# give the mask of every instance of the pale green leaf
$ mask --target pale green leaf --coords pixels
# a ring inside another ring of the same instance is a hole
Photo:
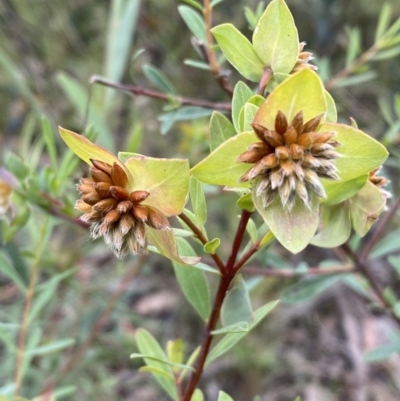
[[[256,186],[253,187],[253,200],[255,205],[265,222],[276,238],[284,247],[293,253],[297,253],[304,249],[309,244],[317,229],[319,220],[319,198],[313,195],[311,199],[311,205],[308,209],[298,197],[292,210],[290,211],[283,205],[278,195],[271,205],[264,209],[262,198],[255,195]]]
[[[241,75],[253,82],[259,82],[263,74],[265,66],[257,54],[249,40],[231,24],[223,24],[215,27],[211,30],[221,50],[230,63],[238,70]]]
[[[193,210],[196,220],[198,227],[202,227],[205,223],[207,218],[207,212],[206,201],[204,193],[203,184],[197,180],[194,176],[190,176],[190,198]]]
[[[241,126],[241,131],[251,131],[252,129],[252,124],[254,120],[254,118],[259,108],[259,107],[251,103],[246,103],[244,107],[243,108],[243,126]]]
[[[297,113],[302,111],[304,120],[306,122],[321,114],[325,114],[327,110],[325,91],[323,84],[319,77],[313,72],[307,69],[304,69],[291,76],[273,90],[257,113],[254,122],[269,129],[275,129],[275,120],[278,110],[282,112],[290,123]]]
[[[166,359],[165,359],[147,354],[139,353],[133,353],[130,355],[130,359],[135,359],[140,358],[145,359],[146,363],[147,363],[148,359],[150,361],[159,362],[160,364],[170,366],[174,368],[185,369],[189,369],[194,370],[192,367],[185,365],[171,362]]]
[[[388,3],[384,3],[380,13],[377,27],[375,35],[375,42],[379,42],[378,41],[384,34],[389,26],[391,14],[392,12],[392,5]]]
[[[52,164],[53,169],[54,168],[58,168],[57,154],[55,141],[52,127],[49,120],[44,115],[41,117],[42,133],[45,142],[48,154]]]
[[[400,229],[396,229],[381,239],[378,243],[373,249],[371,253],[371,258],[376,258],[380,257],[400,251],[400,241],[398,240],[400,235]]]
[[[177,340],[167,342],[167,346],[166,348],[169,361],[175,364],[182,364],[183,360],[185,344],[184,343],[181,339],[175,339]]]
[[[240,81],[235,85],[232,101],[232,119],[236,132],[241,132],[240,123],[240,113],[245,104],[253,97],[253,92],[246,84]]]
[[[58,352],[75,344],[75,340],[73,339],[62,339],[64,340],[60,340],[44,345],[34,348],[30,349],[27,351],[27,355],[32,356],[40,356],[47,355],[54,352]]]
[[[139,350],[141,354],[146,355],[144,359],[145,363],[150,367],[153,367],[160,370],[173,377],[172,367],[165,363],[159,361],[167,361],[167,357],[162,348],[151,334],[147,331],[141,328],[135,332],[136,342]],[[155,378],[161,386],[165,389],[172,399],[176,401],[178,400],[178,396],[174,381],[162,376],[154,374]],[[151,359],[146,357],[151,357]]]
[[[270,67],[274,73],[289,73],[293,68],[297,60],[299,52],[299,42],[297,30],[293,18],[289,9],[283,0],[272,0],[264,13],[261,17],[255,29],[253,36],[253,40],[254,48],[266,67]]]
[[[210,152],[214,151],[217,147],[234,135],[237,135],[234,127],[227,117],[220,113],[221,112],[214,111],[211,117],[209,127],[209,138]]]
[[[253,314],[249,294],[245,283],[242,276],[239,274],[234,278],[233,285],[226,296],[221,309],[221,319],[222,325],[226,327],[235,325],[240,322],[245,322],[249,323],[253,321]]]
[[[243,321],[243,322],[240,321],[230,326],[226,326],[220,329],[214,330],[211,333],[213,336],[218,335],[230,333],[237,333],[248,332],[250,327],[248,322]]]
[[[206,365],[210,364],[213,361],[225,353],[230,349],[248,333],[246,332],[242,332],[238,333],[230,333],[225,335],[215,346],[211,351],[208,356],[206,361]],[[275,308],[279,301],[273,301],[261,307],[255,311],[253,315],[254,319],[249,326],[249,332],[253,329],[264,319],[267,314]]]
[[[203,320],[207,320],[209,317],[211,309],[210,290],[205,274],[202,270],[187,266],[174,262],[173,261],[174,270],[179,284],[185,296],[189,302],[199,314]],[[183,239],[179,239],[179,252],[186,256],[195,256],[195,252],[188,242]]]
[[[341,144],[335,149],[343,156],[336,160],[336,165],[339,171],[339,175],[343,180],[347,181],[368,173],[380,166],[386,160],[388,153],[384,146],[374,139],[363,132],[346,125],[331,123],[325,123],[319,129],[320,132],[335,132],[335,139]]]
[[[249,164],[236,162],[236,159],[252,144],[257,142],[257,138],[253,132],[247,132],[235,136],[229,139],[221,145],[207,157],[194,167],[192,168],[191,173],[200,181],[207,184],[216,185],[222,185],[232,187],[249,187],[249,183],[239,183],[239,178],[250,168]]]
[[[229,395],[222,391],[219,392],[218,401],[234,401]]]
[[[332,122],[336,123],[337,121],[337,112],[335,102],[331,94],[327,91],[325,91],[325,98],[327,106],[326,122]]]
[[[141,372],[148,372],[152,373],[156,376],[157,375],[163,377],[164,377],[170,380],[174,380],[174,377],[170,374],[160,369],[153,366],[144,366],[138,369]]]
[[[190,401],[204,401],[204,396],[201,390],[200,389],[196,389],[193,394]]]
[[[25,279],[15,267],[9,257],[7,256],[2,252],[0,252],[0,269],[1,273],[5,275],[7,277],[23,291],[27,290],[27,283]]]
[[[364,187],[359,191],[349,200],[350,204],[350,209],[352,224],[354,229],[359,236],[362,237],[366,234],[384,209],[386,203],[386,199],[377,187],[368,181],[367,182]]]
[[[252,195],[249,191],[249,193],[246,193],[240,197],[236,203],[238,207],[244,210],[246,210],[250,212],[254,212],[255,208],[252,197]]]
[[[321,205],[320,210],[321,217],[320,218],[320,226],[318,231],[314,238],[312,239],[311,244],[320,247],[331,248],[339,246],[347,241],[351,232],[351,225],[349,205],[347,202],[341,203],[331,206],[325,205]]]

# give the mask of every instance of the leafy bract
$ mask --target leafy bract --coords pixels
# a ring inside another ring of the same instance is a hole
[[[359,191],[365,184],[368,178],[368,174],[360,175],[360,176],[350,180],[346,181],[335,181],[324,179],[321,180],[325,188],[327,196],[326,203],[332,205],[339,203],[349,198]]]
[[[261,196],[256,196],[256,188],[254,185],[253,190],[253,198],[255,206],[269,228],[275,236],[278,241],[287,249],[293,253],[297,253],[304,249],[309,244],[317,229],[319,220],[319,200],[316,196],[312,196],[310,209],[309,210],[299,198],[296,199],[296,203],[291,211],[284,207],[278,195],[271,205],[266,208],[264,208]]]
[[[326,205],[321,205],[320,212],[321,216],[320,221],[320,229],[316,236],[312,239],[311,244],[316,246],[330,248],[339,246],[347,241],[351,232],[351,227],[350,212],[348,202],[341,203],[332,206]]]
[[[272,0],[264,13],[261,17],[255,29],[253,36],[253,44],[254,48],[266,67],[270,67],[274,73],[289,73],[293,68],[297,60],[299,49],[299,42],[297,30],[293,18],[289,9],[283,0]]]
[[[256,135],[252,132],[244,132],[246,133],[239,134],[229,139],[221,145],[207,157],[194,167],[192,168],[191,173],[201,182],[214,185],[223,185],[231,187],[248,187],[249,183],[239,183],[239,179],[250,167],[248,164],[236,162],[237,157],[247,149],[252,143],[256,142]]]
[[[350,211],[353,227],[357,234],[362,237],[366,234],[383,210],[386,203],[386,199],[378,188],[368,181],[360,191],[350,199]]]
[[[291,76],[278,86],[274,90],[268,97],[265,102],[260,108],[255,117],[254,123],[261,125],[269,129],[274,129],[275,125],[275,117],[280,110],[290,123],[295,115],[302,110],[305,123],[318,115],[326,113],[327,109],[325,94],[325,90],[322,82],[318,76],[313,72],[307,69],[304,69]]]
[[[134,183],[132,189],[148,191],[151,195],[142,203],[157,208],[167,217],[181,213],[186,203],[189,189],[189,165],[187,160],[183,159],[160,159],[142,156],[140,157],[131,157],[126,162],[126,166],[133,178]]]
[[[246,37],[231,24],[223,24],[215,27],[211,30],[221,50],[229,62],[238,70],[240,74],[251,81],[256,82],[260,81],[264,71],[264,64],[259,57],[252,45]]]
[[[93,143],[83,136],[81,135],[65,129],[59,126],[59,132],[62,138],[67,145],[71,150],[74,153],[81,159],[88,164],[91,165],[90,159],[100,160],[111,165],[115,162],[119,164],[123,168],[127,175],[131,186],[133,183],[132,178],[130,175],[125,166],[114,154],[103,148]]]
[[[150,227],[146,225],[146,233],[148,238],[151,242],[157,249],[158,252],[169,259],[183,264],[193,265],[198,263],[200,261],[200,257],[190,256],[185,255],[181,257],[178,253],[176,238],[172,230],[157,230]]]
[[[377,141],[360,130],[341,124],[329,123],[325,123],[318,130],[322,132],[327,132],[331,131],[336,133],[335,138],[340,144],[335,150],[343,156],[336,160],[336,165],[339,171],[339,175],[342,180],[347,181],[368,173],[381,165],[386,160],[388,153],[384,146]]]
[[[193,175],[190,179],[190,197],[194,215],[195,215],[197,224],[201,228],[205,223],[207,218],[207,214],[206,201],[203,186],[203,184],[198,181]]]

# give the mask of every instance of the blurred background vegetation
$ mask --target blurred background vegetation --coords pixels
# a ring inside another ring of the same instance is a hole
[[[178,11],[179,1],[137,0],[0,0],[0,162],[3,167],[0,178],[15,181],[11,199],[3,192],[0,259],[0,395],[13,393],[18,337],[27,286],[33,271],[38,271],[36,291],[29,318],[20,395],[30,399],[53,387],[59,400],[98,400],[151,401],[167,399],[148,374],[137,372],[142,362],[128,360],[136,348],[133,335],[136,327],[146,327],[163,343],[181,336],[191,352],[200,340],[202,325],[180,292],[168,260],[154,256],[117,262],[101,242],[89,242],[87,232],[74,221],[75,182],[88,171],[62,144],[56,132],[56,125],[87,134],[108,149],[130,151],[158,157],[189,157],[192,166],[207,154],[208,110],[180,110],[174,95],[225,102],[230,100],[207,69],[196,68],[183,60],[201,60],[191,43],[191,34]],[[247,401],[259,394],[263,401],[291,401],[300,394],[304,401],[392,401],[400,399],[400,332],[396,321],[366,301],[353,282],[337,282],[322,293],[317,284],[299,292],[298,278],[248,276],[255,306],[282,297],[283,302],[267,320],[235,349],[208,368],[201,383],[209,399],[214,401],[220,388],[232,395],[235,400]],[[383,3],[376,0],[287,0],[298,27],[300,39],[307,42],[306,50],[313,51],[320,72],[336,100],[340,121],[356,120],[359,127],[388,146],[391,155],[384,173],[390,178],[393,194],[399,193],[400,88],[399,49],[358,69],[344,81],[332,84],[331,78],[374,44],[375,31]],[[399,215],[395,215],[373,251],[372,272],[396,304],[400,279],[393,267],[399,266]],[[319,265],[319,261],[339,258],[334,252],[311,247],[300,255],[290,256],[277,244],[267,254],[263,253],[253,266],[267,266],[278,269]],[[237,225],[234,194],[221,196],[209,187],[209,231],[229,237]],[[256,10],[257,0],[226,0],[215,6],[214,23],[232,22],[250,38],[251,32],[243,7]],[[88,83],[94,74],[111,80],[169,92],[171,99],[165,102],[143,96],[134,96]],[[392,22],[400,16],[400,2],[392,0]],[[235,71],[222,64],[233,86],[239,78]],[[353,239],[351,245],[356,251],[361,242]]]

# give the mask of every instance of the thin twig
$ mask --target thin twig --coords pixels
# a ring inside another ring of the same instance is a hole
[[[121,279],[115,291],[112,295],[107,304],[107,305],[93,325],[86,340],[76,348],[65,364],[60,368],[59,377],[64,377],[69,373],[81,362],[83,357],[86,353],[100,332],[107,323],[119,300],[130,287],[132,281],[139,273],[146,259],[146,255],[138,256],[133,265],[132,265]],[[56,384],[54,379],[46,383],[44,387],[43,394],[47,394]]]
[[[30,274],[30,277],[28,287],[26,291],[26,295],[25,304],[22,316],[21,326],[19,334],[18,345],[16,355],[15,388],[14,397],[17,398],[23,379],[23,368],[26,340],[29,323],[29,317],[31,310],[40,268],[40,261],[44,246],[44,240],[48,227],[48,218],[47,216],[39,235],[39,240]]]
[[[176,217],[178,217],[188,226],[195,236],[204,245],[208,242],[207,238],[204,235],[200,229],[183,213],[181,213],[181,214]],[[213,259],[216,265],[220,271],[223,276],[226,272],[226,268],[223,262],[217,253],[215,253],[210,255]]]
[[[153,98],[165,101],[169,101],[173,100],[178,103],[182,105],[188,105],[220,110],[227,111],[227,112],[231,111],[231,104],[222,102],[212,102],[205,100],[191,98],[178,96],[173,95],[154,90],[139,86],[132,85],[122,84],[115,82],[110,81],[102,77],[98,76],[94,76],[90,79],[90,83],[98,83],[104,86],[113,88],[121,90],[137,96],[139,95]]]
[[[232,96],[233,90],[227,79],[225,75],[222,74],[217,61],[215,53],[212,48],[213,44],[213,39],[211,31],[212,27],[212,7],[209,0],[204,0],[203,5],[203,13],[206,26],[206,41],[207,39],[206,48],[206,53],[211,72],[217,80],[219,84],[225,92]]]
[[[272,71],[268,66],[264,71],[264,72],[259,84],[257,94],[263,96],[267,85],[272,77],[273,76]]]

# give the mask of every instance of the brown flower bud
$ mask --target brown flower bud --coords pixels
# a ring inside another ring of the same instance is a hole
[[[103,212],[109,211],[115,208],[118,203],[118,202],[116,199],[112,198],[106,198],[108,199],[103,199],[98,202],[94,205],[93,204],[93,209],[98,211]]]
[[[275,128],[276,132],[282,135],[286,132],[288,125],[288,123],[285,115],[280,111],[278,111],[278,112],[275,119]]]
[[[149,226],[158,230],[170,230],[171,228],[168,219],[160,213],[159,213],[153,209],[149,208],[148,209],[148,218],[147,223]]]
[[[295,116],[292,121],[291,126],[296,130],[299,135],[303,132],[303,112],[301,111],[299,111]]]
[[[128,178],[125,172],[122,167],[120,167],[115,161],[114,163],[111,171],[111,175],[114,185],[124,188],[128,185]]]
[[[134,204],[139,203],[146,199],[150,194],[149,192],[145,191],[133,191],[129,196],[129,200],[134,203]]]
[[[280,146],[275,149],[275,154],[279,160],[285,160],[289,158],[289,152],[286,146]]]
[[[318,127],[324,114],[320,114],[307,122],[307,123],[304,124],[303,131],[304,133],[315,131]]]
[[[125,188],[118,186],[111,186],[110,188],[110,192],[111,196],[120,201],[127,200],[129,199],[129,193]]]
[[[278,164],[278,159],[276,155],[274,154],[270,154],[266,156],[261,160],[261,164],[265,167],[270,169],[275,168]]]
[[[132,213],[135,218],[140,221],[145,222],[147,221],[149,212],[147,208],[143,206],[137,205],[139,206],[135,206],[132,210]]]
[[[264,138],[267,143],[273,148],[284,145],[284,140],[283,136],[274,131],[271,131],[267,129],[264,132]]]
[[[95,182],[93,186],[98,194],[105,198],[110,196],[110,190],[111,184],[106,182]]]
[[[286,145],[290,145],[295,144],[298,136],[298,134],[296,130],[293,126],[290,126],[284,134],[284,137]]]
[[[132,201],[126,200],[125,201],[119,202],[117,208],[116,208],[118,212],[119,212],[122,214],[127,213],[132,209],[133,205]]]
[[[101,161],[100,160],[90,159],[91,163],[92,161],[93,166],[102,171],[111,177],[111,171],[112,167],[111,165]]]
[[[116,222],[120,219],[121,215],[117,210],[113,209],[106,214],[104,218],[104,222],[108,225]]]
[[[241,154],[241,155],[235,160],[239,162],[250,163],[255,163],[259,161],[263,156],[263,154],[255,150],[248,150]]]
[[[92,206],[86,203],[81,199],[80,199],[76,201],[75,206],[76,209],[84,213],[87,213],[91,211],[92,207]]]
[[[119,228],[122,234],[125,235],[134,227],[135,223],[135,221],[132,215],[130,214],[123,214],[119,222]]]
[[[97,167],[91,167],[90,170],[91,175],[94,181],[99,182],[106,182],[112,184],[112,180],[110,176],[101,170],[96,168]]]
[[[102,199],[100,195],[92,188],[92,192],[87,193],[83,194],[82,199],[84,202],[92,206],[98,202]]]
[[[294,160],[301,160],[304,154],[303,148],[297,144],[293,144],[291,145],[290,146],[289,153],[291,158]]]
[[[306,133],[303,133],[305,134],[300,135],[297,140],[297,144],[303,147],[304,149],[308,149],[312,144],[312,139],[310,134]]]
[[[77,189],[80,193],[84,194],[87,194],[93,192],[94,187],[93,184],[83,184],[81,183],[77,185]]]

